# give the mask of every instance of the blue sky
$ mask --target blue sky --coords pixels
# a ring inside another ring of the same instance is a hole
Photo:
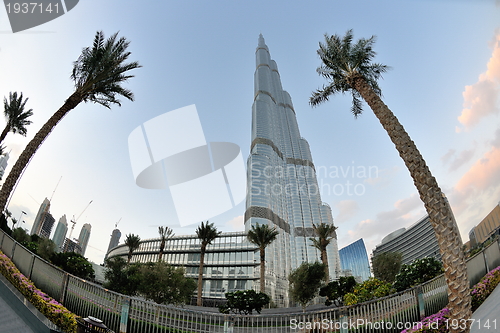
[[[234,142],[240,146],[245,160],[249,153],[255,55],[258,37],[261,32],[280,71],[283,86],[292,96],[301,133],[309,142],[316,167],[328,171],[318,175],[323,198],[332,208],[341,248],[363,237],[369,253],[390,232],[410,225],[426,214],[409,174],[384,130],[367,106],[357,120],[350,115],[350,96],[337,96],[313,110],[307,103],[311,92],[326,83],[314,72],[320,64],[316,51],[325,34],[342,34],[352,28],[356,38],[377,35],[377,61],[393,67],[380,83],[384,100],[408,131],[452,204],[464,241],[471,227],[478,223],[500,200],[500,128],[499,124],[500,64],[500,6],[498,1],[284,1],[83,1],[62,17],[24,32],[12,34],[5,10],[0,8],[0,96],[8,96],[10,91],[23,91],[34,114],[27,138],[9,133],[5,142],[11,153],[10,167],[28,141],[73,91],[70,72],[83,47],[91,45],[95,32],[102,29],[107,37],[116,31],[130,40],[131,60],[138,60],[143,67],[132,72],[136,76],[125,86],[135,92],[135,100],[109,110],[98,105],[82,104],[64,118],[35,155],[18,186],[9,207],[16,219],[25,210],[26,228],[30,229],[40,203],[51,195],[62,175],[61,181],[53,197],[51,211],[57,221],[64,213],[69,218],[79,215],[89,202],[93,202],[78,221],[73,237],[77,236],[84,222],[93,225],[86,256],[98,263],[102,262],[114,224],[121,218],[119,228],[123,234],[136,233],[143,239],[157,237],[157,225],[170,225],[177,234],[193,234],[197,224],[181,228],[177,222],[168,191],[141,189],[134,184],[126,140],[133,129],[155,116],[195,103],[208,141]],[[243,230],[244,202],[231,210],[210,220],[223,231]]]

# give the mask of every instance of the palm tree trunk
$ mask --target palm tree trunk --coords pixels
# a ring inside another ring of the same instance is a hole
[[[0,135],[0,144],[2,143],[8,133],[10,129],[9,123],[8,123]]]
[[[467,321],[471,315],[471,300],[465,256],[462,250],[462,243],[458,227],[454,218],[453,213],[436,180],[432,175],[417,147],[389,108],[384,104],[380,98],[360,75],[356,75],[348,80],[349,84],[357,90],[372,109],[391,139],[408,169],[413,179],[415,185],[428,213],[438,241],[443,263],[448,290],[448,297],[451,320],[455,319],[459,322]],[[458,330],[452,330],[449,332],[459,332]],[[467,332],[468,329],[460,332]]]
[[[260,292],[265,293],[265,249],[266,248],[262,247],[260,249]]]
[[[321,250],[321,258],[322,262],[325,266],[325,280],[328,285],[329,281],[329,271],[327,255],[326,249],[322,249],[324,250]]]
[[[202,306],[202,296],[203,276],[203,271],[204,261],[206,246],[202,244],[201,249],[200,260],[200,264],[198,278],[198,282],[197,301],[197,306]]]
[[[17,160],[5,181],[0,191],[0,211],[2,211],[6,208],[6,204],[16,183],[17,183],[23,171],[37,150],[53,129],[57,124],[65,115],[79,104],[83,100],[79,92],[74,92],[65,102],[58,111],[53,114],[51,118],[47,121],[28,144]]]

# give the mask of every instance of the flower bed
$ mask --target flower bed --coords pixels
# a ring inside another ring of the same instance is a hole
[[[500,282],[500,266],[487,273],[473,288],[471,292],[472,300],[472,310],[475,311],[493,291]]]
[[[65,332],[70,333],[76,332],[77,324],[76,319],[76,315],[72,313],[59,303],[52,298],[35,287],[33,283],[22,274],[8,257],[0,250],[0,271],[5,278],[11,282],[36,308],[52,322]]]
[[[449,313],[449,309],[444,308],[437,313],[425,318],[420,322],[414,325],[414,327],[405,330],[400,333],[444,333],[449,332],[448,327]]]

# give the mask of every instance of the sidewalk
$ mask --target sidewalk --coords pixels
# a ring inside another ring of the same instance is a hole
[[[473,313],[472,318],[474,321],[471,327],[470,333],[483,332],[483,333],[492,332],[500,332],[500,285],[498,285],[492,293],[488,297],[480,307]]]

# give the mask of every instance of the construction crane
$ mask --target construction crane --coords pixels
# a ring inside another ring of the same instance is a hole
[[[62,178],[62,176],[61,176],[57,184],[56,185],[55,189],[53,191],[50,200],[49,198],[49,202],[52,202],[52,199],[55,193],[60,182]]]
[[[121,217],[118,221],[118,222],[115,223],[115,230],[122,219]]]
[[[71,239],[71,236],[77,221],[87,209],[93,201],[92,199],[85,208],[75,220],[75,218],[73,214],[73,219],[69,222],[73,223],[73,225],[71,229],[70,234],[68,238],[69,239]]]

